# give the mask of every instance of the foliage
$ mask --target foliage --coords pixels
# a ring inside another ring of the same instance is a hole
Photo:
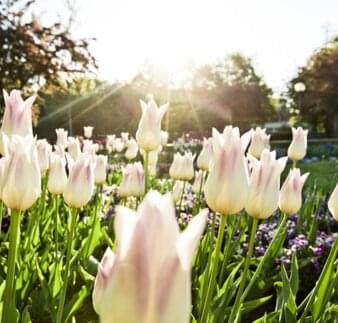
[[[304,121],[310,124],[313,130],[317,132],[324,131],[327,136],[333,137],[337,137],[338,133],[338,95],[337,91],[338,83],[338,44],[337,40],[333,40],[321,48],[315,51],[304,67],[300,69],[298,74],[289,84],[288,94],[294,100],[296,111],[299,115],[299,121]],[[294,85],[301,80],[306,86],[306,90],[304,94],[295,92]]]
[[[35,0],[9,0],[11,1],[0,0],[0,89],[5,89],[10,90],[16,88],[20,88],[29,93],[33,93],[33,90],[42,86],[44,91],[52,88],[54,91],[62,89],[75,78],[74,77],[92,70],[96,67],[96,62],[89,50],[89,39],[74,39],[68,26],[60,22],[54,23],[49,26],[42,25],[41,21],[33,13],[30,18],[31,11],[34,6]]]

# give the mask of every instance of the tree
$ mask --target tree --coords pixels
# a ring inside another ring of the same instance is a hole
[[[82,74],[95,70],[96,66],[95,58],[91,54],[89,50],[89,39],[74,39],[71,34],[69,26],[64,25],[61,22],[55,23],[50,26],[43,26],[37,17],[33,15],[29,19],[29,13],[36,0],[0,0],[0,89],[5,89],[10,90],[14,88],[18,88],[29,94],[35,89],[43,85],[43,89],[62,90],[67,83],[71,83]]]
[[[338,46],[338,37],[321,48],[315,51],[304,67],[300,69],[298,75],[289,82],[288,93],[293,102],[292,108],[296,113],[299,122],[308,122],[314,132],[324,132],[326,136],[333,137],[338,137]],[[294,86],[298,82],[303,82],[306,87],[306,91],[302,94],[295,91]]]
[[[273,107],[271,103],[270,97],[272,93],[271,89],[266,85],[261,77],[256,72],[251,59],[243,56],[237,53],[229,55],[217,63],[205,65],[197,70],[192,81],[194,92],[199,95],[206,110],[214,106],[214,111],[218,116],[219,123],[224,125],[224,122],[233,123],[246,128],[252,125],[261,123],[269,119],[273,114]]]

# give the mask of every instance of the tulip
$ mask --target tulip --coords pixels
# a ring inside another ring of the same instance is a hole
[[[65,149],[65,147],[60,145],[61,146],[55,145],[54,144],[54,149],[56,154],[58,154],[61,158],[65,158],[66,154]]]
[[[99,145],[95,143],[91,140],[84,140],[83,143],[83,153],[90,155],[93,157],[94,157],[96,153],[99,149]]]
[[[40,139],[42,140],[38,140],[36,144],[37,148],[37,153],[40,169],[40,170],[42,173],[49,169],[49,158],[51,151],[51,147],[49,143],[48,143],[46,139]]]
[[[8,168],[9,162],[9,158],[7,157],[4,157],[0,158],[0,200],[2,200],[2,195],[3,187],[5,183],[7,175]],[[1,220],[0,222],[0,232],[1,230]]]
[[[71,207],[80,208],[88,203],[92,196],[94,189],[94,176],[93,167],[90,161],[90,156],[83,154],[75,161],[73,166],[71,167],[69,176],[65,190],[63,194],[65,202]]]
[[[247,200],[249,185],[249,180],[248,169],[244,154],[246,148],[250,139],[250,134],[247,133],[240,137],[239,129],[227,125],[222,134],[213,128],[213,135],[212,139],[213,147],[213,158],[209,166],[210,170],[209,175],[204,186],[204,190],[207,204],[213,211],[227,215],[236,213],[243,209]]]
[[[93,133],[93,131],[94,127],[90,126],[86,126],[83,128],[84,132],[84,137],[85,137],[89,139],[92,137]]]
[[[115,140],[116,136],[114,135],[107,135],[106,140],[106,148],[110,154],[113,150],[115,145]]]
[[[309,173],[304,174],[301,176],[300,170],[296,168],[290,170],[288,176],[282,186],[279,196],[279,207],[284,214],[291,215],[297,213],[301,207],[302,202],[302,198],[301,194],[303,186],[309,174]]]
[[[203,179],[204,175],[203,170],[200,170],[195,172],[195,179],[193,184],[192,187],[193,192],[198,193],[201,191],[203,191]]]
[[[262,129],[258,126],[252,133],[251,142],[248,151],[248,153],[257,159],[260,159],[262,153],[264,149],[270,150],[270,145],[269,141],[271,136],[266,134],[266,129]]]
[[[122,141],[126,144],[128,142],[129,138],[129,133],[127,132],[121,132],[121,137]]]
[[[128,140],[127,145],[126,143],[127,149],[125,153],[125,157],[130,160],[135,158],[136,157],[138,152],[138,148],[136,140],[134,138],[130,138],[132,139]]]
[[[98,184],[103,184],[106,180],[107,167],[108,157],[104,155],[96,155],[94,159],[94,169],[95,183]]]
[[[142,110],[142,115],[138,127],[136,134],[136,139],[139,147],[148,152],[156,149],[160,146],[161,142],[161,122],[164,115],[168,108],[168,104],[163,105],[158,108],[154,100],[150,100],[147,104],[141,100],[140,102]]]
[[[0,131],[0,154],[4,156],[6,156],[8,155],[8,151],[9,139],[7,135],[4,132]]]
[[[201,169],[205,171],[209,171],[209,166],[211,159],[213,155],[212,142],[212,138],[206,139],[208,138],[204,138],[203,141],[203,146],[202,150],[197,159],[197,166]]]
[[[56,195],[63,194],[65,190],[67,183],[67,177],[66,168],[65,170],[66,163],[65,159],[60,157],[57,153],[52,153],[50,157],[50,166],[48,179],[47,186],[48,191],[52,194]]]
[[[183,195],[184,187],[184,182],[182,181],[176,180],[173,189],[172,197],[174,202],[176,203],[180,201]]]
[[[7,207],[11,209],[22,211],[26,210],[32,206],[39,197],[41,190],[41,177],[40,170],[35,143],[33,138],[28,137],[24,138],[19,136],[13,135],[9,148],[9,157],[7,173],[2,192],[2,198]]]
[[[70,137],[68,137],[68,152],[72,158],[74,160],[75,160],[80,156],[81,152],[80,143],[78,138]]]
[[[67,135],[68,137],[68,131],[65,130],[61,128],[55,130],[57,135],[56,147],[57,146],[65,148],[67,147],[68,140]]]
[[[335,219],[338,221],[338,182],[328,201],[328,206],[329,210]]]
[[[155,150],[148,153],[148,165],[149,175],[151,176],[155,176],[156,174],[157,166],[159,155],[159,150]]]
[[[258,160],[250,155],[248,157],[252,167],[252,171],[250,176],[249,191],[245,208],[249,215],[257,219],[265,219],[272,215],[272,214],[278,207],[278,202],[280,186],[280,176],[285,167],[287,160],[287,156],[276,160],[276,152],[270,152],[266,149],[262,151],[261,160]]]
[[[185,155],[181,155],[179,152],[174,155],[174,159],[172,164],[169,170],[170,177],[173,179],[178,180],[183,180],[187,181],[191,180],[194,176],[194,171],[193,160],[195,156],[194,156],[189,152],[190,153],[185,153]]]
[[[12,90],[9,95],[4,89],[3,93],[5,104],[5,109],[1,128],[1,132],[7,135],[11,139],[13,135],[18,135],[24,137],[28,136],[33,137],[32,122],[32,111],[31,109],[36,96],[30,96],[27,100],[23,101],[20,91],[16,90]],[[1,154],[4,155],[4,150],[1,150]],[[2,143],[0,146],[3,146]]]
[[[117,138],[116,140],[115,138],[114,145],[114,151],[115,149],[118,153],[122,152],[125,147],[125,143],[124,142],[121,138]]]
[[[292,141],[288,149],[288,157],[293,160],[296,161],[303,159],[305,157],[307,148],[307,140],[308,130],[303,130],[302,126],[297,128],[298,129],[292,128],[292,134],[293,136]]]
[[[157,322],[166,323],[186,323],[190,322],[191,302],[191,264],[193,255],[205,227],[207,211],[203,211],[193,218],[184,232],[180,234],[173,204],[169,194],[163,196],[157,192],[151,191],[140,205],[136,213],[124,207],[117,207],[115,226],[115,231],[118,243],[117,252],[113,253],[108,247],[99,265],[93,292],[93,305],[102,323],[113,323],[117,322],[130,323],[136,322],[141,323]]]
[[[140,197],[144,195],[144,170],[142,164],[139,162],[132,164],[128,164],[127,166],[122,168],[122,181],[118,190],[118,194],[123,197],[133,196],[136,197]]]

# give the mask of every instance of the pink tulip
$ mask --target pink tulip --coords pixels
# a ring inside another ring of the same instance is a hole
[[[180,234],[175,215],[171,194],[163,195],[151,190],[138,208],[137,213],[124,207],[118,207],[115,222],[115,230],[118,244],[116,254],[108,248],[99,266],[93,293],[93,302],[95,311],[99,314],[101,323],[113,323],[117,322],[130,323],[158,323],[186,323],[190,322],[191,302],[191,264],[193,255],[205,226],[207,211],[205,210],[193,218],[185,231]]]

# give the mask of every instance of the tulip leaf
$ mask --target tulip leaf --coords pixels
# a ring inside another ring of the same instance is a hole
[[[72,298],[65,308],[63,317],[65,317],[65,318],[62,322],[66,323],[76,312],[82,305],[83,302],[85,298],[89,295],[90,291],[86,286],[82,286],[81,290],[78,293],[74,294]]]
[[[291,269],[290,284],[293,295],[296,297],[298,291],[299,285],[299,277],[298,266],[298,262],[296,253],[294,253],[292,257]]]

